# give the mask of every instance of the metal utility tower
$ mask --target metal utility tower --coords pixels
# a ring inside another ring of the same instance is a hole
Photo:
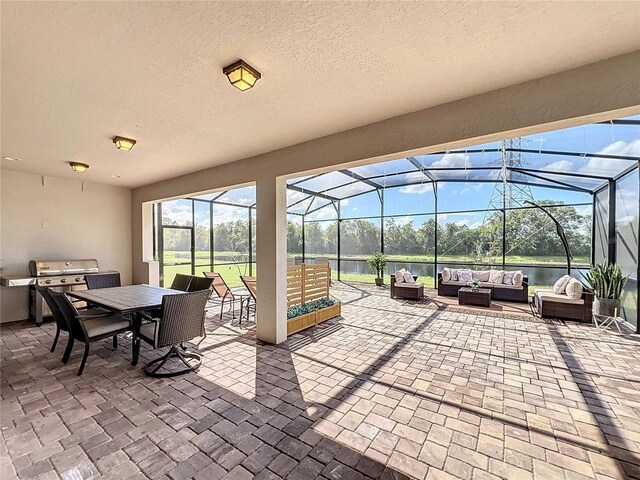
[[[501,168],[500,175],[501,183],[496,183],[495,187],[490,199],[488,207],[491,210],[500,210],[509,208],[525,206],[525,201],[533,201],[533,196],[529,185],[513,184],[508,181],[511,174],[511,168],[523,168],[527,165],[523,163],[521,151],[521,137],[502,141],[502,153],[500,163]],[[487,213],[486,219],[490,212]]]

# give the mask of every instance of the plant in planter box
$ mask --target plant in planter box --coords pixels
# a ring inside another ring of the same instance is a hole
[[[371,269],[376,272],[376,277],[375,282],[377,286],[382,286],[384,282],[382,277],[383,273],[386,268],[387,264],[387,259],[385,255],[380,252],[375,252],[367,261],[367,262]]]
[[[624,276],[620,267],[614,264],[597,264],[592,266],[589,272],[583,275],[586,281],[586,287],[596,296],[593,308],[593,313],[599,315],[613,316],[616,309],[619,308],[622,291],[628,279],[628,276]]]

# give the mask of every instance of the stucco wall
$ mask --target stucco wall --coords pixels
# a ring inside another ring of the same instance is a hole
[[[0,174],[0,275],[5,276],[28,274],[28,260],[35,259],[97,258],[101,269],[113,269],[121,272],[123,283],[130,283],[132,259],[131,240],[131,190],[127,188],[85,183],[84,190],[81,182],[48,177],[43,182],[42,177],[3,170]],[[0,323],[28,318],[28,287],[0,287]]]

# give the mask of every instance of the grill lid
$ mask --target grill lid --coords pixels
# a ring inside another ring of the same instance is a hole
[[[49,261],[31,260],[29,264],[30,275],[33,277],[51,276],[58,275],[67,275],[91,273],[95,273],[99,272],[98,260],[94,259],[78,259],[76,260]]]

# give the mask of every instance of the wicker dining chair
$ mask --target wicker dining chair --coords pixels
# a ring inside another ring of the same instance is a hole
[[[175,275],[170,288],[176,290],[180,290],[186,292],[188,291],[190,283],[191,283],[193,276],[179,273]]]
[[[103,288],[108,288],[117,287],[121,286],[121,280],[119,271],[114,273],[94,274],[84,276],[88,290]]]
[[[144,370],[147,375],[154,377],[168,377],[180,375],[197,370],[202,362],[200,354],[188,351],[183,343],[201,335],[204,330],[205,308],[210,292],[203,290],[195,292],[165,295],[162,302],[161,318],[141,326],[139,334],[140,338],[156,348],[170,347],[166,354],[146,364]],[[172,358],[177,358],[187,367],[180,370],[169,370],[165,372],[158,372]]]
[[[85,344],[84,353],[82,361],[78,371],[78,375],[82,375],[89,353],[90,343],[110,337],[113,337],[113,348],[117,349],[117,335],[132,330],[132,325],[130,319],[112,312],[105,311],[102,313],[80,314],[71,301],[64,293],[51,290],[50,294],[58,306],[61,313],[68,324],[70,333],[69,340],[65,354],[67,362],[72,350],[75,339]]]
[[[205,276],[201,277],[197,276],[192,276],[191,280],[188,287],[188,292],[194,292],[204,290],[211,290],[213,279],[209,278]]]

